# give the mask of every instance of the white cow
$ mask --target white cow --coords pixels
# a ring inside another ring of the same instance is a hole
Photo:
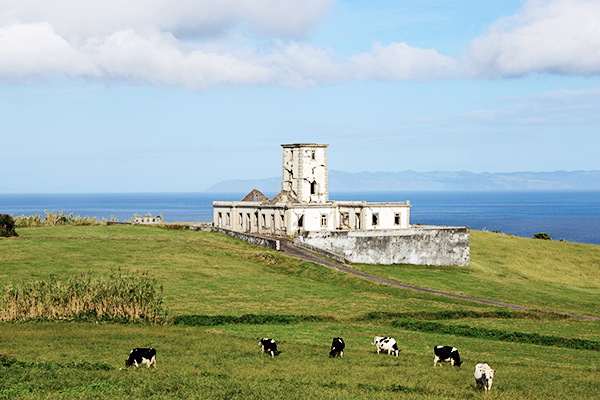
[[[378,355],[382,350],[386,351],[390,354],[394,353],[398,358],[399,351],[397,345],[396,340],[390,337],[375,337],[373,342],[370,344],[376,345]]]
[[[479,363],[475,367],[474,377],[479,388],[483,387],[486,392],[491,390],[493,377],[495,371],[487,364],[483,364]]]

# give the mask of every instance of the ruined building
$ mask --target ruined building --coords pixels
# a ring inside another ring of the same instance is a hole
[[[341,255],[355,262],[432,264],[441,265],[469,265],[469,232],[467,227],[410,226],[410,201],[396,202],[368,203],[364,201],[330,201],[329,194],[327,156],[327,145],[310,143],[283,144],[282,185],[281,192],[270,199],[256,189],[239,201],[214,201],[213,225],[218,228],[253,234],[294,235],[306,243]]]

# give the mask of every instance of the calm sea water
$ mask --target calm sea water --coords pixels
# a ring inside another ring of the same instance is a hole
[[[334,192],[329,195],[332,200],[399,201],[411,200],[411,223],[469,226],[473,229],[497,230],[523,237],[531,237],[538,232],[548,232],[554,240],[562,238],[568,241],[585,243],[600,244],[600,192],[408,192]],[[240,200],[246,193],[126,193],[122,194],[0,194],[0,213],[22,215],[43,214],[45,210],[72,212],[76,215],[104,217],[108,219],[112,215],[121,221],[131,218],[134,213],[141,214],[163,215],[165,222],[199,222],[212,220],[212,200]],[[276,193],[264,193],[270,197]]]

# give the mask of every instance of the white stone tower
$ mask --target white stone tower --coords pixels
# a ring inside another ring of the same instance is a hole
[[[328,180],[327,153],[328,144],[300,143],[294,144],[283,144],[283,169],[282,190],[291,191],[300,202],[309,203],[324,203],[329,201]]]

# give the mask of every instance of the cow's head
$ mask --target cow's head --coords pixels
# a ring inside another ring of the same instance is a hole
[[[369,344],[374,345],[375,345],[379,343],[383,338],[384,337],[374,337],[374,341],[371,343]]]

